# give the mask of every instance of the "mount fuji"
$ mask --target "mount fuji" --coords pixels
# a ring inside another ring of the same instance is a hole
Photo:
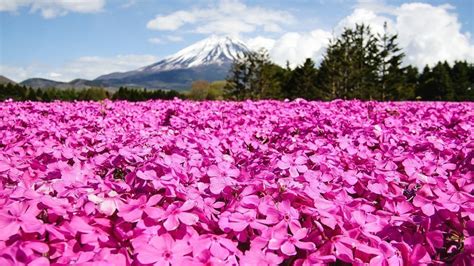
[[[246,44],[239,40],[228,37],[211,36],[183,49],[172,55],[165,58],[158,62],[133,71],[112,73],[98,77],[93,82],[99,85],[112,87],[125,86],[172,89],[181,90],[190,88],[191,83],[196,80],[203,80],[212,81],[225,79],[232,63],[237,58],[250,50]]]

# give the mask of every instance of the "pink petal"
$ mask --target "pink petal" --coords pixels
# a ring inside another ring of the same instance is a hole
[[[178,228],[179,224],[180,224],[176,215],[170,215],[164,223],[164,226],[168,231],[172,231]]]
[[[212,255],[222,260],[224,260],[229,256],[229,252],[226,248],[222,247],[219,243],[215,242],[213,242],[210,247],[210,251]]]
[[[292,167],[289,168],[289,170],[290,176],[294,178],[299,176],[299,172],[298,174],[297,168],[292,166]]]
[[[149,245],[144,245],[146,246],[141,246],[139,250],[137,250],[137,258],[140,263],[145,264],[151,264],[157,262],[159,257],[159,251],[155,248]]]
[[[298,172],[301,173],[306,173],[304,172],[308,171],[308,169],[306,165],[297,165],[296,167]]]
[[[279,168],[283,170],[290,168],[290,164],[287,162],[282,161],[278,161],[277,166]]]
[[[10,237],[11,236],[17,234],[20,228],[20,226],[19,224],[15,222],[5,224],[4,222],[1,226],[0,235],[0,241],[5,241],[9,239]]]
[[[136,174],[137,177],[143,180],[152,180],[157,179],[157,176],[155,171],[151,170],[144,171],[138,170]]]
[[[283,242],[283,240],[281,239],[277,239],[273,238],[269,241],[268,246],[268,248],[272,250],[276,250],[280,249],[281,245]]]
[[[353,254],[352,250],[342,243],[337,242],[334,244],[336,251],[336,257],[346,262],[349,262],[353,261]]]
[[[28,266],[48,266],[50,265],[50,261],[45,257],[39,257],[35,259],[29,263],[28,262]]]
[[[208,170],[207,173],[208,176],[211,177],[221,177],[221,174],[219,168],[215,165],[211,165]]]
[[[298,248],[308,250],[313,250],[317,247],[316,246],[315,244],[311,242],[307,242],[297,241],[295,244]]]
[[[135,222],[139,220],[142,216],[143,212],[143,210],[137,207],[135,208],[129,212],[119,212],[118,215],[122,217],[125,221],[131,222]]]
[[[422,211],[425,215],[430,216],[434,214],[435,213],[435,209],[433,205],[434,204],[429,203],[429,204],[424,205],[421,207]]]
[[[163,218],[164,213],[166,212],[162,210],[162,209],[154,207],[147,207],[144,211],[149,217],[155,219],[159,219]]]
[[[71,221],[70,224],[70,225],[74,232],[77,232],[90,233],[94,231],[93,227],[88,224],[84,219],[77,216],[74,216]]]
[[[287,254],[285,255],[291,256],[296,255],[296,251],[295,246],[288,241],[286,241],[281,245],[281,249],[282,253]]]
[[[295,160],[295,164],[302,165],[306,164],[307,160],[306,157],[302,156],[298,156]]]
[[[192,213],[183,212],[177,215],[180,221],[185,224],[188,225],[192,225],[196,224],[199,219],[197,215]]]
[[[113,199],[105,199],[104,201],[99,204],[99,211],[104,214],[108,216],[112,216],[116,209],[116,207],[115,203]]]
[[[0,172],[4,172],[10,169],[11,168],[10,165],[5,162],[1,161],[0,162]]]
[[[218,178],[214,178],[212,179],[211,180],[210,187],[210,191],[214,194],[219,194],[223,191],[226,186],[225,182],[222,179],[218,180],[216,179]]]
[[[187,211],[191,210],[192,209],[196,206],[196,202],[192,200],[187,200],[187,201],[183,203],[183,204],[180,208],[180,210],[184,212]]]

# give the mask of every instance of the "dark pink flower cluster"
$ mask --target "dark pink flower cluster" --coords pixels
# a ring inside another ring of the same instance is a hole
[[[0,265],[148,265],[323,265],[333,263],[350,263],[358,265],[412,265],[440,263],[472,265],[474,246],[474,103],[382,103],[353,101],[311,102],[300,100],[292,102],[265,101],[255,102],[194,102],[175,100],[136,103],[120,102],[30,103],[8,102],[0,103]]]

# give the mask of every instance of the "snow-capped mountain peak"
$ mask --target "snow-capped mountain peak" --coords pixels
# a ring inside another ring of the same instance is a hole
[[[213,64],[220,65],[230,63],[240,55],[249,51],[249,49],[246,44],[239,40],[224,36],[226,37],[216,36],[214,35],[189,46],[166,58],[154,64],[145,67],[139,70],[148,72],[163,71],[177,69],[183,69],[195,67],[203,65],[209,65]]]

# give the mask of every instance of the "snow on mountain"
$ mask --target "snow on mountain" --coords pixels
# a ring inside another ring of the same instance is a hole
[[[239,40],[228,37],[220,37],[214,35],[185,48],[170,56],[154,64],[139,69],[138,71],[155,72],[179,69],[183,69],[212,64],[221,65],[231,63],[240,55],[250,50],[245,43]]]

